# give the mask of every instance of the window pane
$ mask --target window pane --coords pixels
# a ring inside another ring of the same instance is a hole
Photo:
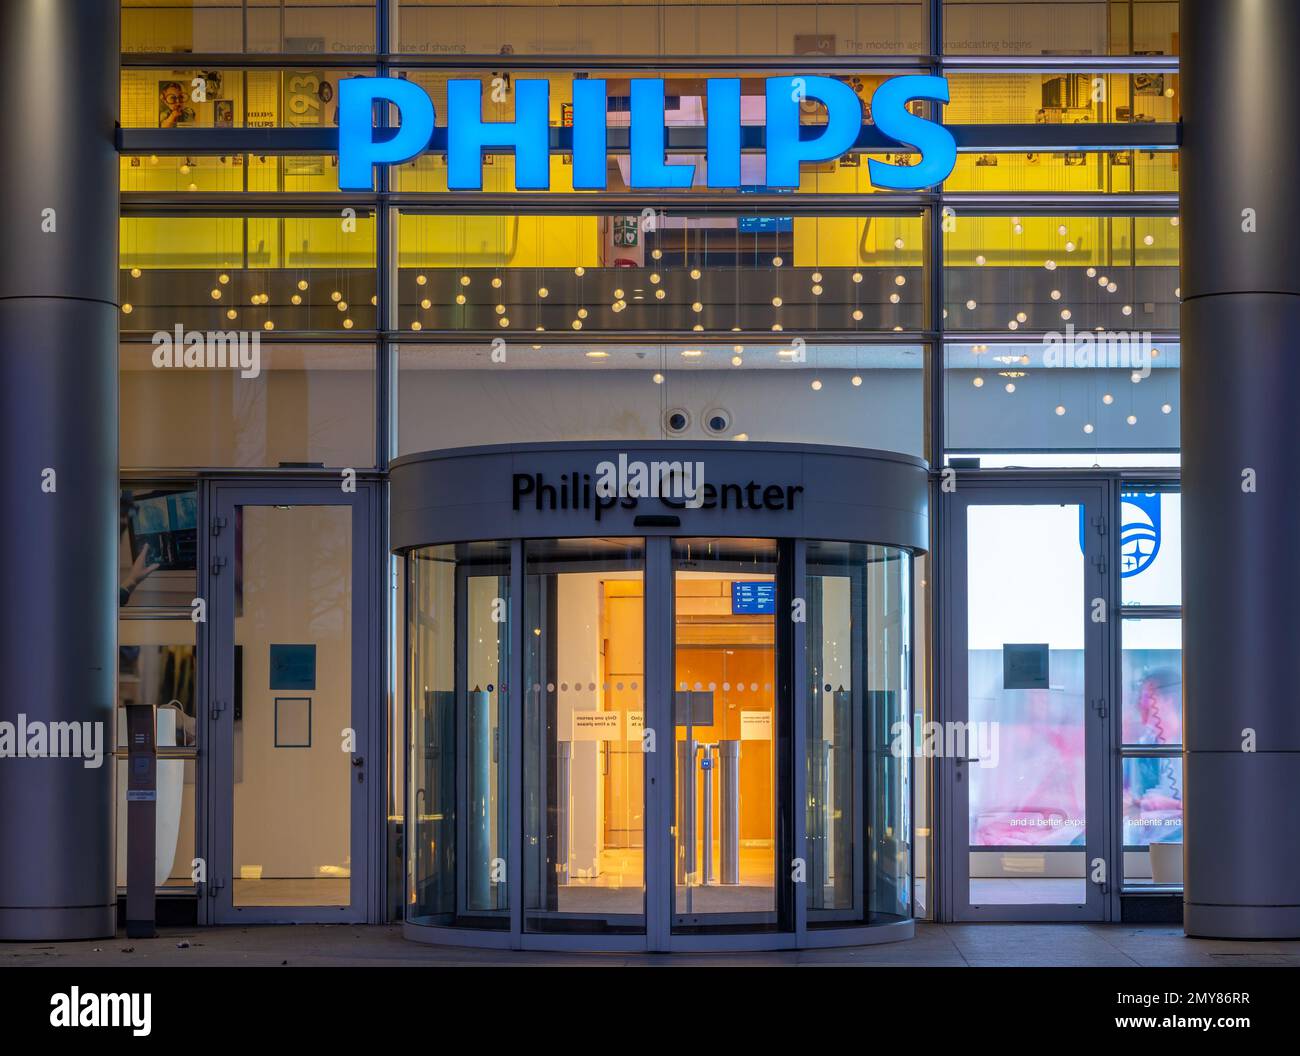
[[[372,213],[362,212],[350,223],[337,216],[250,217],[189,215],[122,218],[120,230],[121,328],[151,333],[182,327],[185,331],[250,332],[374,329],[375,325],[375,225]]]
[[[1089,54],[1177,54],[1178,33],[1178,0],[984,0],[944,0],[944,49],[951,54],[1030,55]]]
[[[1133,334],[1130,339],[1119,339],[1087,359],[1081,353],[1073,364],[1059,355],[1060,346],[1047,343],[949,343],[945,349],[946,444],[950,451],[1002,453],[1008,465],[1093,465],[1102,461],[1094,456],[1106,452],[1125,452],[1131,457],[1109,460],[1110,465],[1155,465],[1137,454],[1145,450],[1169,452],[1176,466],[1180,423],[1179,369],[1181,350],[1178,343],[1148,340],[1149,335]],[[1016,456],[1020,453],[1040,455],[1036,462]]]
[[[222,867],[230,869],[233,906],[348,906],[361,897],[352,891],[353,852],[367,842],[354,842],[349,801],[355,772],[340,733],[353,728],[353,619],[367,619],[367,597],[356,598],[352,563],[353,511],[348,505],[247,505],[234,508],[233,615],[233,750],[227,775],[212,780],[232,790],[232,855]],[[272,669],[281,650],[310,654],[318,667],[288,691]]]
[[[674,676],[672,701],[674,730],[673,841],[673,931],[688,932],[714,927],[778,924],[778,886],[782,880],[777,752],[788,723],[776,676],[776,599],[777,545],[773,540],[675,538],[672,543]]]
[[[1179,887],[1183,883],[1182,834],[1183,801],[1182,760],[1177,757],[1126,758],[1123,762],[1123,882],[1126,887],[1145,887],[1156,885]]]
[[[1180,102],[1178,73],[1155,70],[1104,74],[1081,64],[1077,69],[1065,72],[1014,73],[1010,72],[948,74],[951,100],[944,108],[944,121],[948,124],[1060,124],[1177,122]]]
[[[195,811],[195,781],[196,761],[192,759],[158,759],[156,771],[157,793],[155,820],[155,888],[192,888],[195,857],[196,816]],[[127,881],[128,842],[127,838],[128,808],[127,798],[128,759],[114,759],[116,771],[116,883],[119,888],[125,888]],[[169,735],[168,712],[158,713],[158,733],[160,737]]]
[[[407,824],[409,883],[407,919],[413,922],[495,929],[509,929],[509,838],[507,713],[510,629],[509,544],[495,542],[426,547],[409,554],[410,626],[410,812]]]
[[[609,439],[613,440],[716,439],[798,442],[885,449],[920,455],[922,442],[923,353],[919,346],[808,345],[798,360],[799,346],[744,343],[677,345],[610,344],[532,345],[512,342],[500,348],[504,358],[494,361],[491,349],[484,345],[402,346],[398,355],[399,453],[465,446],[562,440]]]
[[[1180,117],[1177,74],[1155,71],[1116,73],[1087,72],[1086,67],[1070,72],[949,74],[951,102],[944,107],[944,121],[949,124],[1071,124],[1176,122]],[[945,186],[946,191],[1004,193],[1022,191],[1065,193],[1178,192],[1178,151],[1129,150],[1109,152],[1006,153],[961,153]]]
[[[160,748],[197,745],[195,700],[196,671],[195,660],[195,624],[188,617],[180,619],[155,620],[125,619],[119,621],[118,705],[148,704],[158,709],[157,744]],[[119,713],[118,747],[127,748],[125,716]]]
[[[1122,622],[1123,650],[1123,743],[1127,745],[1148,744],[1178,746],[1182,740],[1181,620],[1127,619]]]
[[[219,156],[122,155],[120,159],[120,188],[122,192],[206,193],[261,192],[295,193],[311,191],[338,192],[337,160],[335,155],[300,156],[235,154]]]
[[[1177,331],[1180,289],[1178,217],[984,217],[953,215],[944,226],[944,300],[946,327],[951,330],[1055,332],[1067,340],[1078,333],[1075,361],[1088,358],[1085,332],[1106,329],[1109,340],[1156,331]]]
[[[807,334],[820,329],[896,331],[921,329],[925,320],[920,216],[876,218],[715,216],[661,213],[646,221],[640,216],[449,216],[402,214],[399,223],[398,327],[411,330],[482,330],[504,335],[544,331],[584,334],[625,330],[731,333],[736,330]]]
[[[1083,904],[1086,900],[1086,726],[1089,714],[1085,687],[1086,565],[1078,534],[1084,505],[971,505],[967,511],[968,593],[968,708],[967,757],[971,904]]]
[[[1121,511],[1121,548],[1122,601],[1124,605],[1155,605],[1178,606],[1182,602],[1181,559],[1181,495],[1176,491],[1134,488],[1123,493]]]
[[[475,4],[460,0],[402,0],[393,21],[397,28],[396,50],[411,53],[433,52],[478,55],[541,54],[672,56],[924,53],[927,49],[925,0],[865,0],[856,3],[797,0],[761,4],[699,0],[645,0],[639,3],[620,3],[615,0],[531,0],[510,4]]]
[[[1019,192],[1052,193],[1112,193],[1135,192],[1176,194],[1179,186],[1179,156],[1177,151],[1139,150],[1111,152],[1075,152],[1036,154],[998,152],[959,153],[952,173],[943,186],[946,192],[1014,193]]]
[[[197,593],[198,508],[197,493],[193,486],[140,483],[124,487],[120,493],[119,526],[119,605],[135,608],[188,608]]]
[[[374,73],[374,71],[327,68],[248,69],[180,67],[160,68],[126,67],[121,73],[121,123],[124,128],[160,129],[181,128],[330,128],[338,125],[337,99],[339,79]]]
[[[910,630],[908,555],[890,548],[847,543],[809,542],[807,549],[807,657],[808,677],[807,748],[808,914],[810,926],[860,923],[877,915],[900,917],[909,914],[911,858],[908,757],[891,751],[901,723],[909,722]]]
[[[273,467],[287,464],[359,467],[374,466],[375,422],[375,353],[369,346],[258,344],[255,377],[244,377],[242,369],[219,367],[156,366],[154,346],[124,343],[119,352],[120,406],[120,462],[127,467]],[[177,603],[189,605],[192,591]]]
[[[375,0],[166,0],[122,0],[121,44],[123,53],[155,52],[332,54],[374,52]]]
[[[1182,839],[1183,791],[1182,761],[1179,757],[1125,758],[1123,765],[1124,781],[1124,843],[1126,847],[1146,847],[1153,843],[1179,843]]]
[[[647,756],[642,743],[645,726],[644,546],[641,540],[615,539],[530,540],[525,547],[524,742],[523,746],[525,930],[538,932],[635,933],[645,931],[645,771]]]
[[[933,861],[937,850],[934,831],[936,809],[932,779],[933,765],[929,759],[918,754],[912,760],[915,805],[913,871],[913,916],[920,920],[934,918],[933,879],[935,875]],[[923,730],[926,722],[932,721],[931,689],[929,675],[929,628],[931,596],[930,574],[931,562],[928,554],[913,557],[913,586],[912,590],[914,645],[912,651],[912,702],[910,718],[912,731]]]

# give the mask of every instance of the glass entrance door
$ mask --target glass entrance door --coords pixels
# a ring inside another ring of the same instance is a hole
[[[777,669],[777,543],[771,539],[675,539],[672,544],[673,753],[672,856],[672,931],[679,933],[776,925],[778,920],[779,833],[777,745],[782,714]]]
[[[370,695],[379,675],[370,669],[375,627],[367,567],[373,553],[373,492],[367,484],[348,494],[333,485],[268,485],[215,485],[208,548],[212,662],[207,710],[211,749],[208,771],[212,855],[206,883],[212,922],[256,921],[297,922],[365,921],[368,895],[367,804],[379,793],[381,768],[373,765]]]
[[[1110,607],[1105,569],[1107,550],[1102,487],[1030,485],[962,485],[951,498],[948,552],[951,560],[950,687],[943,729],[920,731],[921,750],[942,757],[952,804],[950,894],[955,920],[1102,920],[1112,864],[1104,856],[1105,735],[1109,712],[1101,660]]]
[[[646,934],[646,752],[644,747],[646,678],[645,619],[645,548],[642,539],[534,539],[523,542],[523,825],[524,883],[523,926],[525,933]]]

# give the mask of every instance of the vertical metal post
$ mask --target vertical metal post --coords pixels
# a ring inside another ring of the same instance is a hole
[[[696,818],[696,791],[695,760],[699,743],[688,736],[685,740],[676,742],[677,762],[677,867],[676,872],[678,885],[687,885],[697,870],[695,826]]]
[[[470,910],[496,909],[491,892],[492,827],[494,791],[492,779],[492,740],[491,705],[489,694],[477,687],[467,693],[467,727],[468,801],[467,836],[469,843],[467,869],[467,894]]]
[[[645,862],[647,946],[653,950],[666,950],[670,946],[672,913],[676,898],[673,835],[674,766],[676,762],[675,735],[673,625],[674,598],[670,539],[651,537],[645,540],[644,641],[645,645],[644,728]]]
[[[524,616],[525,576],[523,541],[516,539],[511,542],[509,601],[509,657],[508,680],[502,692],[507,708],[505,757],[507,769],[506,787],[508,791],[506,841],[507,872],[506,894],[511,920],[511,929],[515,942],[521,943],[524,901],[529,895],[540,898],[545,888],[539,884],[530,888],[525,878],[523,760],[525,739],[524,716],[526,693],[533,692],[524,682]]]
[[[944,395],[944,236],[943,219],[944,199],[942,193],[928,215],[926,250],[931,302],[930,323],[940,336],[928,351],[926,456],[932,472],[944,465],[946,407]],[[940,672],[948,670],[940,660],[946,641],[937,598],[953,593],[944,574],[944,507],[936,481],[930,488],[930,549],[927,612],[930,625],[926,670],[930,676],[930,718],[939,718]],[[937,853],[937,841],[944,840],[950,812],[945,794],[946,773],[926,759],[917,762],[908,752],[905,765],[912,767],[910,787],[914,806],[917,769],[923,766],[927,773],[930,810],[930,860],[927,865],[926,889],[927,915],[933,919],[945,919],[946,901],[940,882],[950,875],[949,858]],[[933,59],[932,74],[944,74],[944,0],[930,0],[930,49]],[[911,878],[914,892],[917,864],[914,839]],[[914,825],[921,825],[914,811]]]
[[[719,741],[721,772],[721,882],[725,885],[735,885],[740,883],[739,843],[739,764],[741,741],[732,739]]]
[[[701,743],[699,747],[702,754],[700,764],[703,782],[703,855],[701,884],[706,886],[713,883],[713,831],[714,775],[713,754],[715,745],[710,743]]]
[[[559,741],[557,745],[557,845],[555,866],[559,884],[569,883],[570,865],[571,791],[572,741]]]
[[[128,938],[148,938],[156,935],[155,920],[157,781],[156,735],[156,712],[152,702],[127,704],[128,761],[126,798],[127,820],[127,874],[126,931]]]
[[[796,933],[796,944],[802,944],[806,931],[808,903],[808,792],[811,769],[808,758],[810,702],[808,608],[807,540],[781,540],[778,551],[777,624],[778,675],[777,718],[773,750],[777,756],[777,782],[789,782],[783,793],[778,793],[778,823],[790,833],[775,863],[779,910],[788,929]],[[795,600],[802,600],[805,618],[795,619]],[[803,882],[795,882],[802,866]]]

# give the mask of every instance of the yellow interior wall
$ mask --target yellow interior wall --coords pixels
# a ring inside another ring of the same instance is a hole
[[[692,645],[676,650],[676,681],[715,683],[714,726],[694,728],[698,740],[740,739],[740,711],[775,710],[774,629],[772,617],[730,617],[731,579],[678,579],[676,586],[677,638]],[[644,684],[644,658],[643,585],[640,581],[618,580],[604,582],[604,611],[607,652],[606,681]],[[774,799],[771,742],[748,740],[741,745],[741,839],[762,842],[773,839]],[[618,769],[607,782],[607,813],[611,818],[640,817],[640,809],[626,802],[629,795],[643,795],[643,787]],[[614,711],[642,707],[643,694],[626,691],[631,704],[612,694],[605,699]],[[720,797],[715,796],[714,832],[720,834]],[[758,684],[758,692],[735,690],[734,683]],[[677,728],[677,739],[684,737],[684,728]],[[730,691],[721,689],[725,681],[732,684]]]
[[[506,268],[598,266],[600,262],[600,219],[596,217],[516,216],[505,217],[439,216],[402,214],[398,227],[399,267],[499,267]]]
[[[121,48],[124,53],[141,52],[194,51],[194,12],[179,3],[174,7],[164,8],[124,6],[121,24]],[[231,17],[238,17],[237,9],[230,12]]]
[[[326,217],[257,218],[176,216],[172,217],[123,217],[120,221],[120,267],[183,269],[330,267],[347,268],[375,266],[375,234],[373,217],[363,215],[356,217],[356,231],[344,231],[341,219]]]
[[[874,218],[820,217],[816,218],[795,218],[793,225],[794,239],[794,265],[799,267],[894,266],[920,266],[922,262],[922,225],[919,217],[880,217]],[[904,248],[898,249],[895,242],[902,238]]]
[[[676,628],[675,685],[714,684],[714,725],[693,727],[695,739],[713,744],[722,739],[741,739],[741,711],[765,711],[775,716],[774,618],[770,616],[731,616],[732,579],[726,578],[677,577],[675,587]],[[740,840],[765,844],[773,839],[775,804],[773,773],[772,741],[744,740],[740,752]],[[721,795],[714,795],[714,833],[721,833]],[[685,739],[685,727],[676,727],[676,740]],[[697,790],[697,804],[703,801],[702,784]],[[741,681],[747,686],[743,692],[736,688]]]

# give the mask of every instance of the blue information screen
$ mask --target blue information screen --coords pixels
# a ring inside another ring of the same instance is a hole
[[[732,581],[732,614],[775,614],[775,583],[758,581]]]
[[[793,217],[742,216],[737,219],[737,230],[742,233],[789,233],[793,231]]]

